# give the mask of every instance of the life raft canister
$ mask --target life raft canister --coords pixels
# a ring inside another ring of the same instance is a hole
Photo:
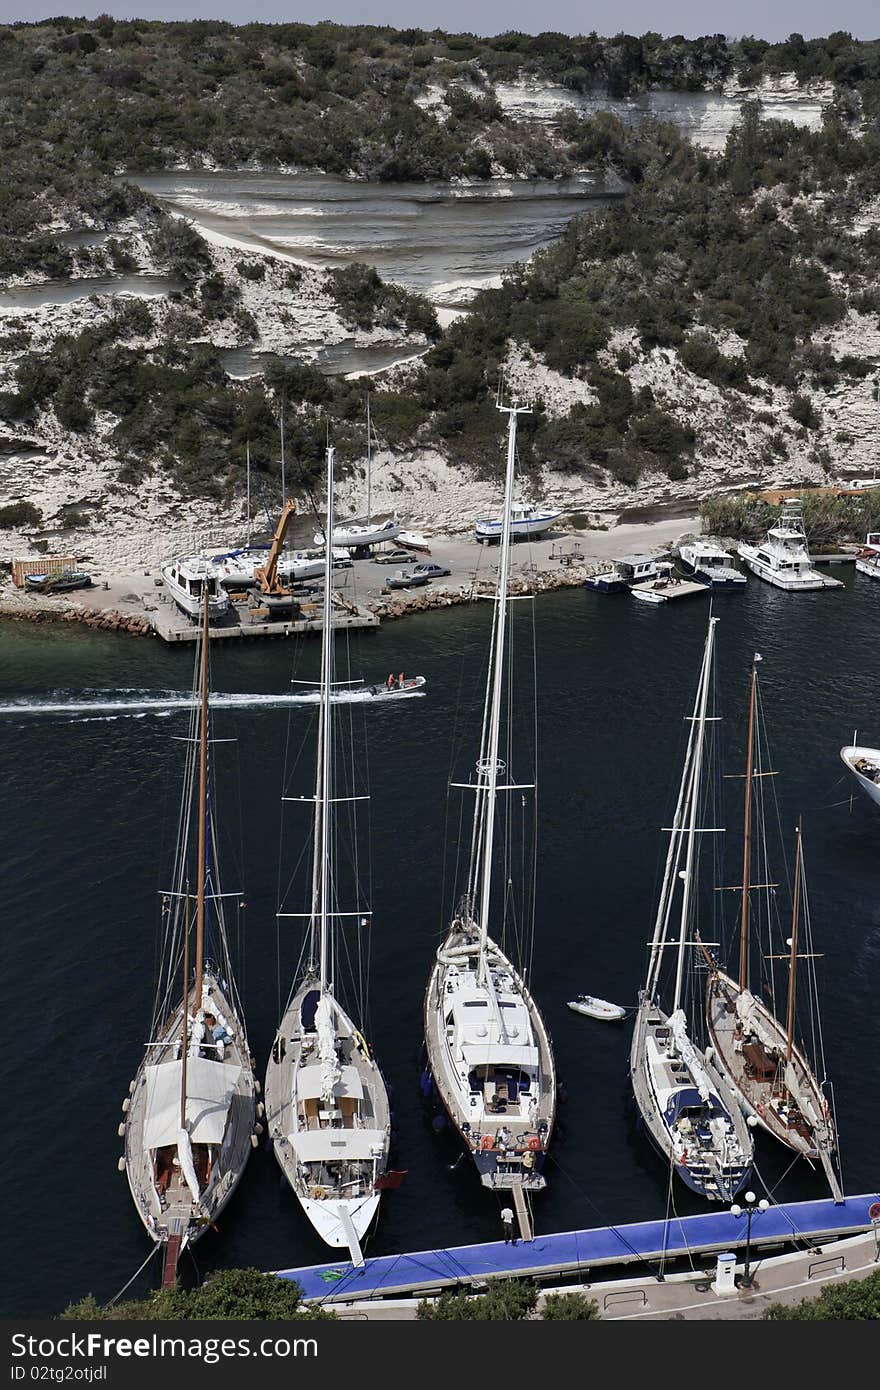
[[[527,1142],[527,1147],[529,1150],[536,1151],[541,1148],[541,1141],[539,1137],[535,1136],[530,1136]]]
[[[483,1150],[491,1150],[494,1146],[494,1136],[487,1134],[482,1136],[480,1144],[480,1148]]]

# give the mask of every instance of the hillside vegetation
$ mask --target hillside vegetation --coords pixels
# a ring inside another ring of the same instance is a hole
[[[169,313],[142,302],[112,309],[83,329],[33,347],[13,330],[0,345],[16,362],[0,393],[0,417],[12,431],[51,429],[86,445],[97,434],[118,461],[118,480],[130,487],[158,468],[183,492],[229,499],[241,489],[245,440],[259,469],[277,473],[277,417],[286,402],[291,482],[308,484],[317,477],[329,422],[344,467],[362,448],[363,386],[288,363],[243,382],[229,380],[212,339],[218,329],[242,344],[256,339],[258,326],[243,304],[242,287],[265,276],[271,258],[249,256],[225,275],[196,230],[164,215],[146,194],[110,176],[126,168],[158,168],[183,160],[277,167],[294,163],[395,180],[509,171],[556,175],[584,165],[616,174],[631,191],[616,207],[572,221],[559,242],[509,273],[441,337],[429,304],[381,281],[366,265],[333,272],[322,283],[343,321],[356,328],[394,324],[435,344],[403,383],[374,392],[373,417],[381,441],[395,451],[432,448],[481,477],[500,467],[499,419],[491,404],[502,372],[545,383],[520,427],[521,461],[537,475],[547,462],[589,485],[634,487],[646,472],[682,483],[735,436],[746,441],[757,477],[801,456],[807,476],[832,469],[830,447],[845,438],[825,424],[827,393],[871,376],[873,362],[846,344],[880,325],[880,234],[874,209],[880,189],[880,46],[838,34],[816,41],[702,40],[504,35],[485,40],[466,35],[334,26],[121,22],[105,18],[0,28],[0,133],[4,174],[0,195],[0,275],[53,275],[131,265],[134,228],[155,264],[181,281]],[[549,131],[506,120],[492,92],[496,81],[534,76],[578,90],[632,91],[653,85],[694,89],[735,77],[748,84],[782,71],[837,83],[837,98],[818,132],[763,119],[757,103],[748,103],[721,156],[697,150],[671,126],[651,122],[629,129],[607,112],[587,119],[567,110]],[[98,250],[70,247],[50,224],[108,226],[119,234]],[[446,92],[442,120],[417,103],[431,83]],[[700,390],[714,413],[682,404],[684,388],[692,401]],[[283,270],[291,289],[301,272]]]

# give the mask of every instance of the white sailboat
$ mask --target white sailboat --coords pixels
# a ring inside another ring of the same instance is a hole
[[[843,747],[840,751],[840,756],[848,770],[852,773],[860,787],[875,804],[880,805],[880,749],[854,744]]]
[[[672,826],[645,987],[640,994],[630,1060],[633,1091],[647,1133],[662,1156],[691,1189],[713,1200],[730,1202],[749,1177],[753,1151],[752,1137],[734,1089],[706,1053],[691,1039],[686,1009],[686,985],[692,980],[695,948],[697,839],[715,828],[698,825],[701,806],[705,740],[716,618],[710,617],[680,788]],[[675,965],[672,999],[668,1013],[661,1003],[661,982],[667,950]],[[677,938],[672,931],[672,917],[678,885],[682,888]]]
[[[844,1200],[836,1166],[836,1135],[830,1107],[805,1047],[795,1041],[795,1003],[798,961],[803,961],[809,972],[812,1033],[821,1059],[821,1040],[809,930],[802,837],[798,829],[790,939],[780,958],[773,952],[775,885],[770,882],[765,825],[763,779],[758,781],[758,798],[754,796],[755,780],[774,776],[766,767],[757,725],[758,692],[757,663],[761,658],[756,654],[751,674],[745,779],[743,872],[740,917],[738,978],[726,973],[707,952],[710,968],[706,997],[707,1024],[717,1062],[735,1088],[747,1115],[798,1155],[820,1160],[836,1203]],[[751,987],[751,937],[754,932],[753,918],[761,916],[767,939],[761,974],[769,991],[773,990],[773,970],[767,968],[767,960],[785,959],[789,971],[785,1024]],[[758,883],[752,883],[753,837],[757,848]],[[798,950],[799,931],[807,937],[807,951]],[[752,911],[753,893],[764,910],[760,914]],[[758,810],[757,836],[752,835],[753,811]]]
[[[265,1090],[267,1120],[276,1158],[313,1227],[328,1245],[349,1250],[354,1265],[363,1265],[361,1244],[377,1213],[387,1160],[390,1141],[390,1110],[384,1079],[359,1027],[338,996],[336,974],[342,967],[335,948],[341,918],[352,918],[364,925],[370,916],[359,903],[346,912],[338,909],[335,808],[340,802],[360,799],[338,794],[333,725],[334,644],[332,622],[332,551],[325,554],[320,696],[317,743],[311,908],[305,915],[308,925],[304,968],[294,982],[268,1061]],[[333,448],[327,449],[327,534],[333,534]]]
[[[374,520],[372,514],[371,472],[372,468],[372,431],[369,394],[368,392],[366,409],[367,413],[367,509],[365,519],[353,521],[341,526],[335,526],[332,533],[332,546],[348,550],[371,546],[396,539],[403,529],[395,518],[388,518],[384,521]],[[315,546],[323,546],[326,532],[321,530],[314,534]]]
[[[505,407],[509,420],[504,513],[481,744],[475,782],[466,784],[476,795],[466,891],[433,966],[425,997],[425,1035],[428,1067],[441,1102],[480,1172],[483,1185],[496,1189],[536,1190],[547,1185],[542,1169],[555,1118],[556,1082],[551,1044],[543,1018],[522,976],[489,931],[492,918],[493,856],[499,792],[530,789],[518,786],[498,755],[507,622],[511,519],[518,406]]]
[[[198,690],[190,732],[173,885],[164,896],[163,956],[149,1041],[125,1105],[123,1165],[138,1212],[152,1239],[166,1248],[163,1284],[173,1283],[179,1251],[196,1241],[228,1202],[241,1176],[260,1127],[255,1125],[256,1086],[245,1028],[231,967],[216,859],[216,838],[208,798],[208,595],[204,594],[197,666]],[[191,969],[190,942],[194,930],[195,958]]]

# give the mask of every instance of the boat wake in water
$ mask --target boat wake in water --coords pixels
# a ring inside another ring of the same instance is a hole
[[[26,697],[0,704],[0,717],[42,716],[71,717],[84,721],[98,717],[143,717],[149,714],[165,717],[177,711],[192,711],[194,701],[190,692],[125,690],[95,690],[75,693],[68,698],[35,699]],[[315,705],[321,699],[318,691],[308,690],[295,693],[211,693],[210,704],[213,709],[276,709]],[[331,698],[336,703],[395,703],[412,698],[420,698],[424,693],[421,689],[387,690],[367,687],[334,691]]]

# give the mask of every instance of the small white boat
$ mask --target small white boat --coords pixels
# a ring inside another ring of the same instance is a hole
[[[861,788],[876,804],[880,805],[880,749],[855,745],[842,747],[840,754],[842,761],[855,778]]]
[[[510,529],[510,537],[540,536],[550,529],[563,513],[523,503],[513,505],[511,512]],[[501,540],[503,524],[503,517],[476,519],[474,525],[476,539],[482,543]]]
[[[706,538],[682,544],[679,550],[679,556],[684,569],[698,581],[710,587],[728,589],[745,587],[747,577],[735,567],[733,556],[726,552],[719,543],[710,538]]]
[[[207,588],[209,600],[209,617],[214,618],[228,611],[230,600],[221,583],[220,570],[215,561],[201,556],[179,558],[162,568],[162,578],[165,586],[177,606],[190,617],[197,618],[201,611],[204,593]]]
[[[389,519],[383,522],[371,521],[333,528],[332,545],[346,550],[374,545],[397,538],[401,530],[400,524],[395,519]],[[324,532],[319,530],[314,537],[315,546],[324,546]]]
[[[430,554],[430,547],[428,539],[420,533],[408,531],[400,531],[396,538],[397,544],[409,550],[414,550]]]
[[[580,995],[574,1000],[567,1001],[567,1007],[574,1011],[587,1016],[604,1021],[618,1021],[626,1018],[626,1009],[610,1002],[590,995]]]
[[[820,574],[814,565],[809,552],[803,519],[802,502],[797,498],[784,499],[780,521],[769,529],[766,541],[759,545],[740,544],[737,552],[752,572],[769,583],[786,591],[804,591],[843,587],[842,581]]]
[[[880,579],[880,532],[869,532],[866,537],[865,546],[856,554],[855,567],[856,571],[875,579]]]
[[[367,691],[371,696],[379,698],[391,697],[402,694],[409,693],[422,688],[426,683],[426,678],[420,675],[409,677],[395,678],[392,684],[386,682],[368,687]]]

